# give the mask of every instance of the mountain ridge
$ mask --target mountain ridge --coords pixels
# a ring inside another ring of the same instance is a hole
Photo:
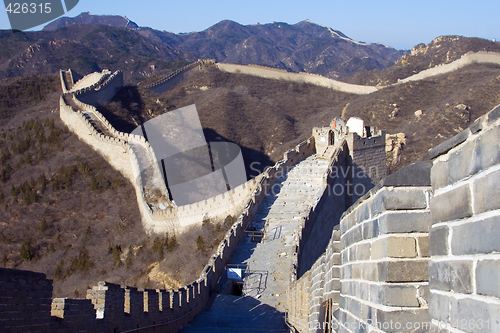
[[[340,31],[305,20],[293,25],[282,22],[276,22],[265,24],[245,25],[229,20],[223,20],[202,31],[183,34],[178,34],[146,28],[139,28],[138,31],[149,38],[162,41],[186,53],[196,54],[198,58],[212,58],[219,62],[242,64],[258,64],[298,72],[302,71],[322,75],[335,79],[348,76],[358,71],[374,69],[384,69],[395,63],[407,51],[399,51],[385,45],[377,43],[367,43],[355,41],[348,37]]]
[[[77,16],[72,18],[68,17],[63,17],[59,18],[44,26],[43,31],[51,31],[56,30],[60,28],[65,27],[76,24],[100,24],[112,26],[119,26],[132,29],[138,28],[138,25],[124,16],[114,15],[95,15],[88,12],[83,12]]]
[[[93,15],[87,12],[72,18],[64,17],[50,23],[42,31],[32,33],[38,35],[32,39],[47,39],[45,33],[56,33],[61,29],[69,29],[75,37],[70,39],[77,43],[83,38],[82,34],[91,33],[97,29],[106,30],[108,35],[123,34],[123,32],[115,29],[124,29],[132,35],[139,34],[155,42],[174,49],[182,56],[175,60],[195,61],[199,58],[212,58],[219,62],[242,64],[256,64],[298,72],[305,72],[318,74],[334,79],[344,78],[360,71],[386,68],[394,64],[406,51],[397,50],[382,44],[358,42],[350,38],[340,31],[305,20],[294,24],[276,22],[264,24],[244,25],[228,20],[221,21],[202,31],[176,34],[147,27],[139,27],[127,18],[120,16],[102,15]],[[92,56],[91,62],[95,63],[99,69],[112,67],[106,64],[109,59],[100,54]],[[132,74],[138,78],[141,74],[145,78],[151,74],[147,67],[154,65],[158,67],[153,61],[149,61]],[[80,33],[75,33],[75,28],[83,24],[87,27]],[[50,61],[48,53],[45,57]],[[89,71],[95,68],[85,68]],[[121,40],[116,44],[123,44]]]

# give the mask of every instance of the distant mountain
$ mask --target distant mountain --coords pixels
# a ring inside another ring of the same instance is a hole
[[[67,17],[63,17],[56,20],[50,23],[43,28],[43,31],[51,31],[56,30],[60,28],[65,27],[76,24],[98,24],[112,26],[124,27],[132,29],[138,28],[138,25],[127,18],[123,16],[111,15],[93,15],[88,12],[84,12],[76,17],[71,18]]]
[[[140,28],[139,33],[151,39],[163,42],[181,51],[189,53],[198,58],[213,58],[220,62],[243,64],[257,64],[285,69],[297,72],[301,71],[323,75],[332,78],[342,78],[361,71],[377,69],[381,70],[393,65],[400,57],[406,53],[381,44],[366,43],[354,41],[339,31],[313,23],[307,20],[294,25],[278,22],[244,26],[232,21],[224,20],[201,32],[196,32],[185,34],[177,34],[145,28]]]
[[[0,31],[0,78],[18,76],[27,74],[50,73],[58,72],[62,68],[70,68],[84,74],[105,68],[124,71],[126,79],[130,82],[136,82],[142,80],[152,74],[160,74],[187,64],[188,55],[173,48],[164,43],[151,40],[128,28],[99,25],[85,25],[75,24],[54,31],[22,32]]]
[[[458,59],[463,55],[469,52],[489,51],[490,52],[500,52],[500,43],[480,38],[473,38],[458,36],[442,36],[436,38],[427,45],[422,43],[414,47],[409,54],[403,56],[391,67],[381,71],[375,70],[367,72],[359,73],[345,79],[345,82],[364,85],[375,85],[384,86],[389,84],[396,83],[398,79],[402,79],[435,66],[452,62]]]

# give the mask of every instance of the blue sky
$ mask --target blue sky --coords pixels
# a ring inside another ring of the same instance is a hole
[[[428,43],[437,36],[451,34],[500,40],[500,0],[480,0],[476,1],[466,0],[420,0],[416,1],[394,0],[373,1],[363,0],[312,0],[308,1],[290,0],[286,1],[280,0],[229,1],[223,0],[178,0],[174,1],[130,0],[80,0],[79,4],[67,15],[73,17],[84,11],[88,11],[93,14],[113,14],[126,16],[140,26],[147,26],[157,29],[178,32],[201,31],[224,19],[229,19],[242,24],[270,23],[276,21],[292,24],[308,19],[313,22],[339,30],[354,40],[368,42],[379,42],[400,49],[409,49],[420,43]],[[0,13],[0,29],[10,29],[6,11]]]

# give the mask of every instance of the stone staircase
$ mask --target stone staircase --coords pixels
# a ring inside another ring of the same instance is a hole
[[[329,161],[314,155],[301,161],[279,178],[262,204],[248,229],[247,236],[241,241],[231,259],[230,265],[240,264],[247,267],[243,285],[242,296],[218,294],[210,310],[202,313],[181,332],[289,332],[284,318],[286,297],[292,271],[293,249],[298,243],[298,237],[303,220],[310,208],[321,196],[322,178],[327,169]],[[252,241],[252,236],[261,232],[265,234],[260,242]]]

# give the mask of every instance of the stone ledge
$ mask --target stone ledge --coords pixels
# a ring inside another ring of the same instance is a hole
[[[466,129],[453,137],[445,141],[433,148],[429,151],[429,159],[433,159],[448,152],[449,151],[453,148],[466,141],[471,131],[470,129]]]

